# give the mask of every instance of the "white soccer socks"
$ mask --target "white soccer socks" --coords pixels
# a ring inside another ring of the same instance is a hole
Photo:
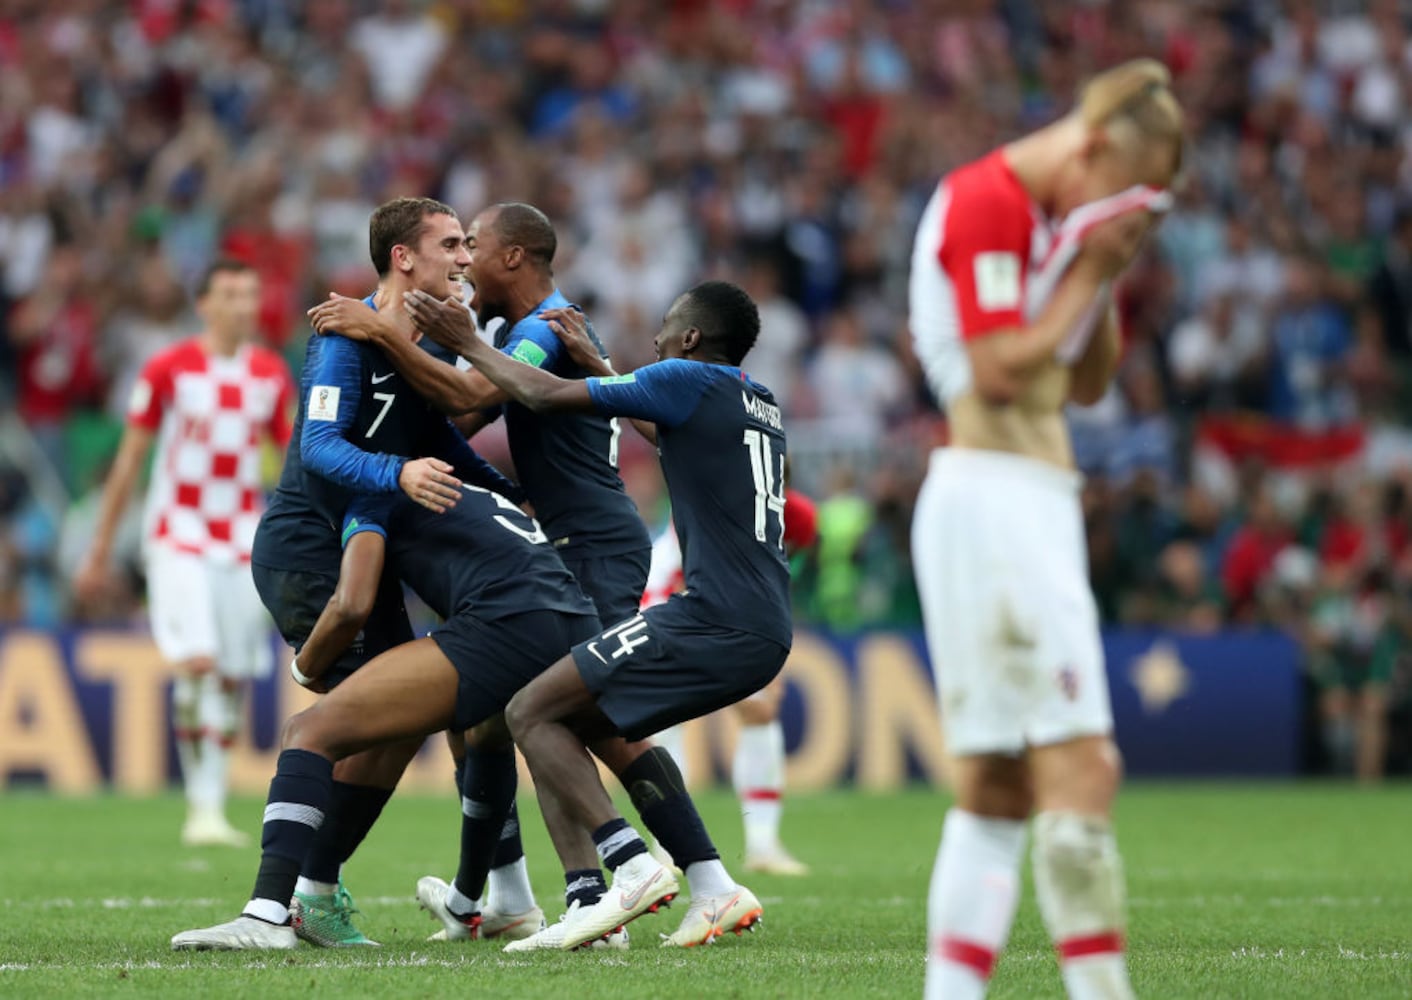
[[[1009,936],[1020,895],[1020,870],[1025,848],[1026,824],[1022,821],[984,817],[954,807],[948,811],[930,889],[928,914],[929,944],[925,990],[926,1000],[971,1000],[983,997],[995,963]]]
[[[1075,1000],[1126,1000],[1133,996],[1127,972],[1124,951],[1124,914],[1125,890],[1122,866],[1110,821],[1103,818],[1066,812],[1045,812],[1035,817],[1033,862],[1037,897],[1043,919],[1057,950],[1068,995]]]

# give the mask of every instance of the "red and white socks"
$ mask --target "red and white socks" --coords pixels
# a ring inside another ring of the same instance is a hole
[[[1121,860],[1110,822],[1105,818],[1066,812],[1044,812],[1034,817],[1034,869],[1036,892],[1043,919],[1057,950],[1067,993],[1074,1000],[1126,1000],[1133,996],[1125,962],[1124,941],[1125,886]]]
[[[782,726],[777,720],[760,725],[743,725],[740,729],[732,767],[732,781],[741,804],[745,835],[745,853],[747,858],[772,855],[780,851],[779,831],[781,819],[785,764],[785,746]]]
[[[929,946],[924,996],[929,1000],[978,1000],[983,996],[997,960],[1009,936],[1020,895],[1020,871],[1026,843],[1026,822],[985,817],[954,807],[948,811],[930,887],[928,915]]]

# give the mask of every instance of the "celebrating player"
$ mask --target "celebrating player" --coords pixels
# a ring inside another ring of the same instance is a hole
[[[290,440],[291,379],[283,361],[270,350],[252,344],[259,301],[259,278],[251,266],[223,259],[210,267],[197,292],[197,306],[205,330],[158,353],[146,364],[133,390],[125,432],[104,490],[96,534],[73,583],[81,600],[103,587],[116,527],[155,440],[158,448],[146,508],[146,561],[152,631],[160,653],[175,667],[171,716],[189,810],[181,834],[184,844],[245,846],[249,836],[229,825],[225,813],[228,750],[234,738],[246,682],[267,673],[271,665],[266,618],[252,582],[249,560],[261,506],[260,445],[264,435],[283,449]]]
[[[768,389],[752,381],[738,367],[759,333],[758,310],[745,292],[725,282],[706,282],[681,295],[668,313],[656,341],[660,362],[629,375],[569,381],[507,358],[480,341],[460,307],[415,292],[406,301],[418,327],[462,355],[516,400],[536,411],[579,410],[654,422],[664,473],[686,555],[685,592],[580,644],[516,696],[506,715],[540,791],[567,807],[565,820],[591,830],[600,856],[613,873],[612,890],[592,906],[571,908],[559,929],[558,945],[569,948],[594,940],[655,907],[678,891],[674,875],[649,855],[645,844],[614,808],[583,748],[596,737],[615,733],[631,741],[734,703],[764,687],[780,672],[792,641],[787,568],[783,551],[783,487],[784,437],[779,409]],[[718,858],[702,863],[680,858],[692,889],[691,906],[679,934],[693,924],[707,929],[703,938],[754,924],[760,913],[758,899],[730,879]],[[670,756],[658,748],[648,754],[658,777],[628,783],[635,799],[685,799],[681,776]],[[599,355],[580,314],[566,309],[551,324],[581,364]]]
[[[744,831],[746,871],[789,876],[807,876],[809,867],[792,856],[780,840],[786,755],[784,736],[779,714],[784,692],[784,682],[778,679],[732,708],[740,722],[731,770],[732,782],[741,807]],[[644,609],[664,603],[683,586],[681,548],[674,529],[670,524],[654,543],[648,583],[641,605]],[[812,500],[796,490],[785,488],[785,548],[791,556],[813,544],[817,536],[817,517]],[[678,725],[654,736],[652,740],[669,751],[684,771],[684,728]],[[660,860],[668,860],[654,847]]]
[[[339,582],[339,532],[347,505],[359,493],[387,494],[397,491],[437,512],[462,495],[453,469],[472,482],[518,500],[517,489],[471,451],[447,421],[407,388],[377,348],[339,337],[317,337],[308,344],[294,437],[275,496],[256,534],[253,556],[255,583],[287,642],[299,653]],[[352,923],[352,899],[340,882],[339,871],[371,828],[422,740],[375,748],[337,763],[326,824],[319,829],[295,890],[297,935],[313,944],[339,947],[372,944]],[[378,207],[369,220],[369,243],[380,286],[366,301],[370,308],[386,304],[408,288],[419,287],[445,296],[467,265],[462,227],[450,207],[430,199],[398,198]],[[387,574],[377,595],[322,678],[321,688],[330,689],[374,656],[413,638],[396,575]],[[405,322],[397,332],[410,345],[417,336]]]
[[[388,536],[401,573],[444,620],[430,635],[381,654],[349,676],[311,708],[291,718],[284,728],[282,749],[264,813],[263,856],[250,901],[234,921],[173,936],[175,950],[287,949],[298,942],[288,906],[303,861],[328,809],[335,762],[360,751],[450,729],[462,732],[498,715],[514,693],[577,642],[598,631],[595,612],[537,524],[502,495],[468,486],[455,505],[438,514],[391,493],[362,497],[350,506],[343,525],[347,538],[368,531]]]
[[[1034,816],[1034,886],[1045,923],[1057,949],[1068,994],[1079,999],[1131,997],[1124,957],[1124,883],[1110,816],[1120,777],[1094,600],[1088,584],[1079,485],[1063,413],[1066,403],[1092,404],[1103,394],[1116,365],[1120,344],[1111,290],[1166,204],[1182,156],[1182,117],[1163,66],[1141,59],[1108,70],[1084,87],[1077,108],[1054,124],[953,172],[940,183],[921,220],[911,265],[911,320],[918,356],[950,418],[951,446],[934,452],[912,525],[914,561],[945,728],[956,803],[947,813],[930,892],[927,997],[951,999],[981,997],[1016,913],[1028,817]]]
[[[369,339],[384,351],[412,387],[449,415],[473,415],[466,431],[504,411],[512,460],[529,499],[554,546],[606,622],[618,621],[634,615],[646,582],[651,540],[617,472],[619,422],[598,414],[540,414],[520,405],[478,371],[459,369],[412,345],[398,328],[393,312],[374,312],[355,300],[333,296],[309,313],[316,329]],[[570,305],[555,285],[552,266],[558,239],[549,220],[533,206],[510,202],[481,211],[468,228],[466,276],[474,287],[474,307],[482,326],[503,318],[494,345],[509,357],[567,378],[582,378],[587,372],[571,358],[540,312]],[[491,897],[523,900],[517,886],[526,885],[518,819],[513,807],[517,779],[513,751],[473,746],[458,765],[458,784],[463,800],[461,863],[452,884],[430,875],[419,881],[417,895],[423,906],[444,924],[437,939],[498,935],[500,924],[482,920],[479,903],[482,843],[499,840],[489,878]],[[584,859],[585,863],[566,872],[566,905],[589,905],[599,898],[607,885],[590,849]]]

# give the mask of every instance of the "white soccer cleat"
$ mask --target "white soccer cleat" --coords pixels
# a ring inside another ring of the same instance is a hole
[[[446,901],[451,887],[446,881],[434,876],[425,876],[417,881],[416,898],[421,908],[443,924],[443,929],[432,935],[428,940],[445,941],[462,941],[475,939],[481,936],[483,921],[482,915],[476,914],[465,920],[450,911]]]
[[[739,936],[745,931],[752,930],[761,922],[763,914],[763,906],[752,891],[742,886],[737,886],[735,891],[728,896],[715,897],[718,901],[715,920],[718,937],[728,933],[733,933]]]
[[[516,941],[526,939],[546,929],[545,913],[537,906],[530,910],[517,914],[506,914],[487,908],[482,914],[480,937],[484,939],[498,939],[506,941]]]
[[[251,837],[244,832],[232,827],[222,813],[202,811],[191,813],[182,827],[181,840],[183,845],[189,847],[203,847],[212,846],[242,848],[250,846]]]
[[[739,934],[758,923],[762,914],[762,906],[750,890],[738,885],[732,892],[712,897],[694,897],[681,924],[674,933],[662,935],[662,947],[696,947],[709,944],[728,931]]]
[[[781,876],[799,877],[808,875],[810,870],[808,866],[795,858],[781,846],[777,845],[771,850],[757,853],[747,854],[743,867],[745,871]]]
[[[187,950],[288,950],[297,947],[297,937],[291,925],[275,925],[244,914],[231,921],[211,927],[184,931],[171,938],[171,948],[176,951]]]
[[[676,865],[669,852],[654,838],[648,853],[671,872],[679,881],[683,876],[683,870]]]
[[[537,932],[527,937],[511,941],[503,950],[508,953],[517,953],[544,950],[565,951],[565,924],[570,914],[582,906],[576,901],[557,923],[541,927]],[[626,928],[620,928],[607,936],[579,946],[579,950],[627,950],[629,946],[629,936]]]
[[[624,863],[614,873],[610,888],[599,901],[591,906],[571,908],[563,920],[565,937],[562,947],[567,950],[606,936],[645,913],[655,912],[672,901],[679,892],[679,885],[671,872],[645,852]]]

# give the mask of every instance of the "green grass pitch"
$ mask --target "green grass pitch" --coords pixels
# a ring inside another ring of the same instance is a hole
[[[917,997],[922,984],[926,895],[944,799],[934,792],[916,790],[892,795],[841,793],[792,796],[786,814],[787,841],[815,870],[807,879],[749,879],[767,907],[761,932],[689,952],[661,950],[655,938],[679,919],[680,907],[632,924],[633,947],[628,953],[507,956],[491,943],[435,944],[424,940],[435,928],[411,898],[416,879],[426,873],[453,874],[458,812],[453,797],[397,797],[345,875],[364,911],[362,927],[385,947],[347,953],[302,948],[292,953],[171,953],[167,941],[177,931],[236,915],[253,879],[256,851],[186,850],[176,845],[182,806],[176,798],[64,800],[26,793],[0,797],[0,997],[106,996],[295,997],[299,996],[556,998],[713,997]],[[1129,875],[1131,967],[1138,994],[1145,997],[1412,997],[1412,789],[1370,790],[1319,785],[1135,785],[1124,792],[1118,828]],[[1028,893],[994,981],[994,997],[1060,997],[1058,973],[1032,898]],[[561,885],[531,799],[521,805],[536,889],[555,917]],[[739,855],[741,836],[733,799],[716,791],[699,799],[728,864]],[[244,799],[231,809],[238,824],[254,831],[259,803]]]

